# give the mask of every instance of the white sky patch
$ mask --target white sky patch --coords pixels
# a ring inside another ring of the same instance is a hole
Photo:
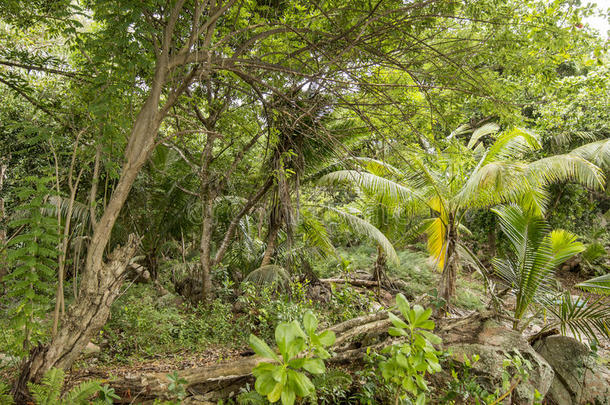
[[[610,24],[608,20],[608,16],[593,15],[584,19],[584,23],[588,24],[592,28],[598,31],[602,38],[608,39],[609,37]],[[596,0],[597,10],[603,12],[607,14],[610,8],[610,0]]]

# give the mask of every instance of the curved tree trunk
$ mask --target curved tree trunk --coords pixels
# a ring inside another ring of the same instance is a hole
[[[69,368],[88,343],[104,325],[108,317],[111,305],[117,297],[124,279],[127,264],[135,252],[139,241],[132,235],[124,247],[118,247],[104,260],[104,253],[110,239],[112,230],[125,201],[140,170],[155,146],[154,141],[162,119],[159,109],[160,96],[166,73],[166,64],[162,61],[158,64],[150,94],[140,111],[134,123],[125,153],[125,161],[119,181],[102,216],[96,226],[90,244],[77,300],[71,305],[61,321],[61,328],[46,347],[39,347],[32,351],[14,388],[14,395],[18,402],[26,395],[26,384],[28,380],[39,381],[47,370],[55,367]]]
[[[69,308],[61,327],[49,346],[37,350],[35,355],[30,358],[19,380],[25,381],[31,380],[38,381],[51,368],[68,368],[84,348],[104,325],[108,317],[111,305],[120,293],[125,274],[125,270],[138,245],[139,241],[133,234],[125,246],[116,248],[110,255],[108,262],[104,264],[97,283],[82,283],[87,287],[81,288],[78,302]]]

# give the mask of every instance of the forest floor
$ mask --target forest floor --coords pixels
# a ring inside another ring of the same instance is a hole
[[[123,294],[113,307],[111,318],[95,343],[100,346],[100,352],[80,359],[67,374],[66,387],[71,387],[82,381],[93,379],[109,381],[150,374],[169,374],[175,371],[214,365],[252,355],[246,339],[252,332],[269,340],[276,324],[281,321],[297,318],[308,309],[314,310],[321,320],[321,327],[327,327],[364,314],[378,311],[392,305],[393,293],[383,290],[379,300],[376,290],[342,285],[334,286],[330,303],[313,302],[307,295],[307,287],[297,283],[289,297],[250,291],[243,297],[225,295],[204,309],[188,304],[175,294],[160,296],[159,291],[149,284],[135,284]],[[406,294],[433,303],[439,275],[430,269],[423,254],[408,252],[403,254],[401,266],[391,266],[388,271],[389,276],[403,281]],[[480,275],[465,272],[460,276],[454,316],[464,316],[471,312],[483,309],[487,300]],[[583,294],[573,286],[589,277],[569,271],[559,271],[557,275],[560,283],[573,294]],[[605,364],[610,361],[610,343],[602,339],[597,353]],[[365,255],[359,258],[357,251],[352,257],[357,268],[367,268],[370,261]],[[335,273],[318,269],[325,276],[338,277]],[[14,369],[3,369],[0,373],[15,373]],[[525,332],[531,334],[536,332],[536,326]]]

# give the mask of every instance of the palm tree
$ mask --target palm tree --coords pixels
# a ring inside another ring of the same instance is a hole
[[[547,185],[561,181],[576,181],[590,188],[602,188],[604,180],[603,174],[597,166],[581,157],[573,154],[556,155],[532,161],[526,158],[533,152],[542,148],[538,136],[526,130],[515,128],[497,134],[500,127],[495,124],[487,124],[473,131],[461,128],[442,141],[442,145],[427,150],[410,153],[403,158],[404,168],[399,169],[393,168],[385,175],[378,175],[367,167],[359,170],[338,170],[324,176],[319,180],[323,184],[349,183],[371,194],[378,194],[405,206],[412,215],[422,215],[426,217],[411,233],[425,233],[428,239],[427,246],[429,253],[442,273],[439,296],[448,304],[455,293],[457,275],[459,267],[458,248],[468,249],[461,242],[461,234],[468,231],[463,222],[467,213],[472,210],[486,208],[509,201],[518,202],[532,212],[543,213],[548,203]],[[460,135],[471,132],[468,144],[460,140]]]
[[[544,218],[540,216],[527,211],[516,205],[498,207],[491,210],[498,216],[501,229],[510,243],[510,248],[505,257],[493,259],[492,263],[496,274],[514,291],[516,298],[513,329],[518,330],[521,321],[531,304],[537,301],[546,300],[555,288],[555,270],[560,265],[585,249],[583,244],[577,241],[575,235],[563,230],[555,230],[551,232]]]
[[[610,337],[610,308],[605,301],[579,297],[575,298],[558,288],[555,277],[556,268],[577,254],[585,250],[584,245],[576,240],[575,234],[562,230],[550,230],[543,217],[528,211],[516,205],[499,206],[491,210],[498,215],[501,229],[509,241],[509,248],[504,257],[494,258],[492,262],[495,272],[517,297],[514,312],[513,329],[522,331],[534,317],[524,320],[524,317],[533,305],[547,311],[551,315],[544,330],[559,327],[564,335],[568,329],[577,337],[586,336],[592,340],[597,340],[597,335]],[[592,292],[607,292],[608,280],[600,280],[592,279],[579,286]]]

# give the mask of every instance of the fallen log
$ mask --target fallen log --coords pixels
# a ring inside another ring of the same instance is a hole
[[[334,283],[335,284],[350,284],[354,286],[361,287],[376,287],[380,284],[377,281],[364,279],[340,278],[329,278],[325,279],[320,279],[320,282],[330,284]]]
[[[333,326],[327,329],[335,332],[337,338],[332,348],[333,356],[327,360],[327,364],[342,364],[362,361],[367,349],[378,350],[393,343],[387,334],[387,330],[390,323],[386,310],[378,313],[361,316]],[[260,357],[251,355],[220,364],[191,368],[177,372],[179,377],[187,381],[186,390],[194,397],[207,401],[216,400],[238,392],[235,388],[252,381],[251,372],[256,365],[267,360]],[[171,382],[166,373],[132,373],[124,376],[109,383],[121,398],[121,403],[143,403],[155,399],[169,399],[168,387]]]

